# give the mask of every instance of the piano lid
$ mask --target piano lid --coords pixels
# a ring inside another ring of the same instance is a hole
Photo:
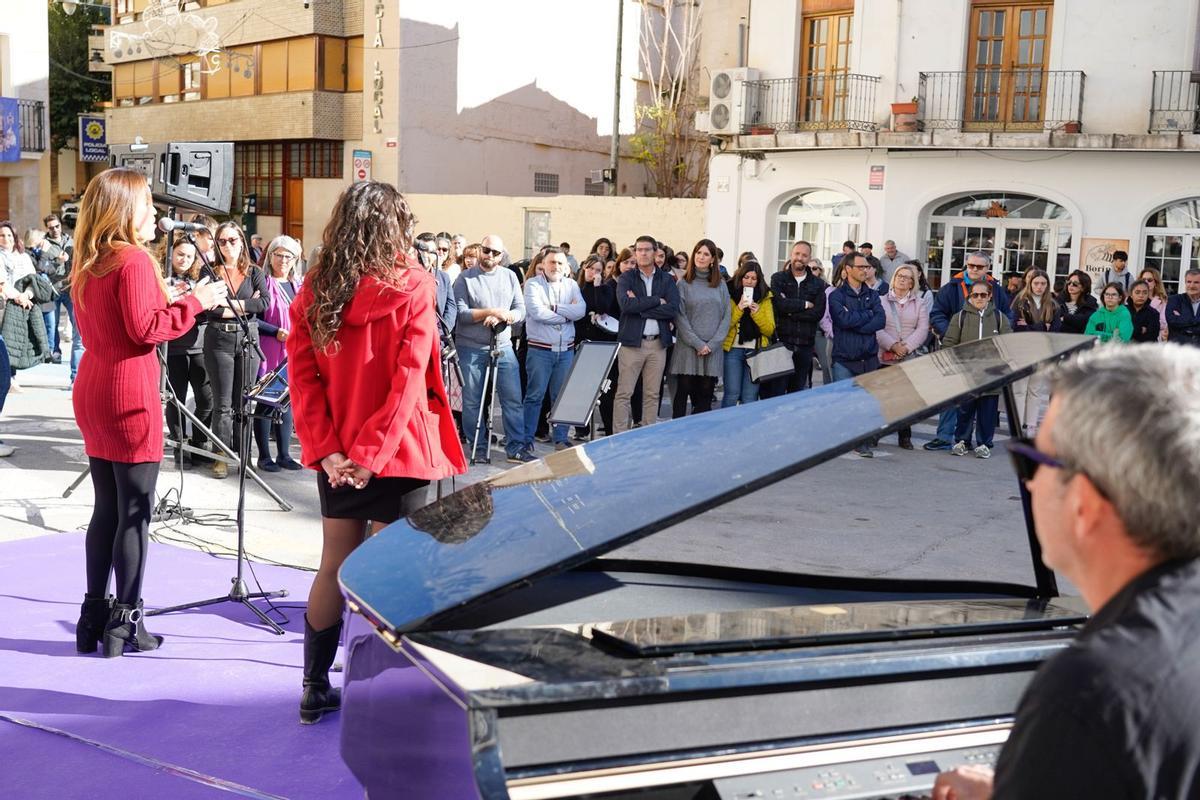
[[[726,502],[848,452],[861,441],[910,425],[973,394],[995,390],[1032,373],[1039,366],[1093,345],[1094,337],[1065,334],[1018,333],[988,339],[940,351],[848,381],[638,429],[561,451],[472,485],[393,524],[365,542],[345,562],[338,576],[344,592],[380,628],[394,634],[439,627],[439,617],[486,601],[542,577],[564,571]],[[658,475],[675,474],[678,464],[707,458],[710,464],[668,490]],[[730,430],[736,431],[741,448],[728,448]]]

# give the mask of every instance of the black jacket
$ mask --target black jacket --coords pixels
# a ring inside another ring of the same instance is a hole
[[[1058,298],[1059,308],[1060,329],[1064,333],[1071,333],[1084,334],[1087,323],[1091,316],[1098,308],[1098,301],[1090,294],[1082,295],[1077,309],[1073,314],[1067,310],[1067,297],[1065,293]]]
[[[644,323],[648,319],[656,320],[661,343],[665,347],[672,345],[673,339],[671,323],[678,314],[681,305],[679,293],[674,278],[668,273],[657,269],[652,273],[651,294],[647,296],[641,271],[636,268],[623,273],[617,281],[616,296],[621,312],[619,324],[618,339],[625,346],[640,347],[643,340]],[[633,292],[634,297],[629,297],[627,292]]]
[[[231,292],[228,297],[244,301],[246,319],[251,328],[255,330],[257,319],[266,309],[268,301],[268,291],[265,273],[260,267],[252,266],[249,273],[240,284],[236,293]],[[223,305],[199,316],[204,322],[219,323],[237,323],[234,318],[222,318]]]
[[[1200,316],[1194,313],[1190,299],[1184,292],[1169,297],[1165,311],[1167,320],[1169,341],[1196,346],[1200,346]]]
[[[1153,308],[1148,301],[1139,312],[1135,309],[1131,301],[1127,301],[1126,305],[1130,313],[1133,324],[1132,342],[1139,342],[1152,343],[1158,341],[1161,331],[1161,320],[1158,310]]]
[[[823,280],[812,275],[805,267],[809,277],[798,284],[790,268],[774,273],[769,281],[776,324],[776,336],[783,343],[794,346],[808,346],[814,343],[818,325],[825,313],[827,284]]]
[[[593,323],[593,315],[603,314],[619,320],[620,308],[616,301],[616,281],[610,280],[604,282],[598,287],[591,283],[582,284],[581,292],[587,307],[587,313],[575,323],[576,329],[575,337],[577,342],[588,341],[616,341],[617,335]]]

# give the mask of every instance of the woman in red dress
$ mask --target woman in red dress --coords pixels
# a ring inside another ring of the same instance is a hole
[[[464,472],[465,464],[440,372],[440,346],[435,309],[436,282],[410,254],[414,219],[403,196],[391,184],[363,181],[344,190],[325,229],[320,253],[290,309],[292,329],[287,341],[291,397],[303,464],[317,471],[323,527],[322,558],[310,592],[306,614],[301,722],[308,725],[340,707],[340,691],[331,687],[328,676],[339,641],[344,603],[336,580],[339,567],[365,537],[423,505],[428,482]]]
[[[102,638],[106,658],[121,655],[124,650],[153,650],[162,642],[141,625],[142,610],[141,589],[155,485],[163,450],[163,417],[159,393],[160,367],[154,347],[188,332],[199,312],[217,306],[225,297],[224,285],[201,282],[188,294],[173,297],[145,244],[154,237],[156,212],[145,176],[129,168],[107,169],[91,181],[81,201],[71,285],[77,320],[88,349],[82,357],[72,398],[89,462],[96,501],[85,539],[87,587],[77,628],[77,651],[94,652]],[[115,573],[115,600],[106,596],[109,576]]]

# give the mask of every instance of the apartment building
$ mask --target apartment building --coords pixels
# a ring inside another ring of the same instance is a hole
[[[1185,269],[1200,266],[1200,49],[1197,0],[754,0],[749,15],[745,64],[708,63],[714,91],[705,125],[714,137],[707,208],[708,232],[730,252],[753,250],[778,268],[795,238],[811,240],[824,260],[840,250],[842,240],[871,241],[879,252],[886,238],[923,263],[935,286],[959,270],[967,253],[981,249],[993,256],[997,273],[1013,274],[1035,265],[1048,271],[1057,287],[1074,268],[1101,273],[1115,249],[1127,250],[1133,266],[1157,266],[1172,290]]]
[[[48,106],[48,11],[45,3],[9,3],[0,17],[0,220],[11,220],[20,232],[30,227],[41,225],[41,219],[50,209],[50,174]]]
[[[248,194],[257,196],[257,230],[267,236],[283,232],[308,242],[317,240],[337,194],[352,180],[369,177],[394,183],[407,193],[524,196],[604,193],[599,171],[608,165],[609,137],[597,135],[596,121],[531,82],[474,108],[460,108],[459,28],[404,18],[404,3],[388,0],[113,0],[113,24],[107,32],[103,59],[113,67],[113,107],[106,112],[110,142],[227,141],[235,142],[234,210]],[[629,180],[623,193],[643,195],[641,182]],[[530,20],[529,41],[537,39],[537,20]]]

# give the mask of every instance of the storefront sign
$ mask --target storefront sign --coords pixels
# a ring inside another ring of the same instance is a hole
[[[0,97],[0,162],[12,162],[20,160],[20,120],[18,99],[13,98]]]
[[[1128,252],[1130,243],[1128,239],[1102,238],[1083,238],[1081,254],[1080,268],[1092,278],[1094,288],[1098,293],[1106,270],[1112,268],[1112,253],[1118,250]]]
[[[871,190],[883,190],[884,186],[885,170],[884,166],[879,165],[870,167],[869,181],[868,188]]]
[[[107,162],[109,157],[106,139],[106,122],[104,116],[83,114],[79,116],[79,129],[78,133],[79,151],[79,159],[83,162]]]
[[[368,181],[372,179],[372,155],[371,151],[361,150],[353,150],[353,172],[355,181]]]

